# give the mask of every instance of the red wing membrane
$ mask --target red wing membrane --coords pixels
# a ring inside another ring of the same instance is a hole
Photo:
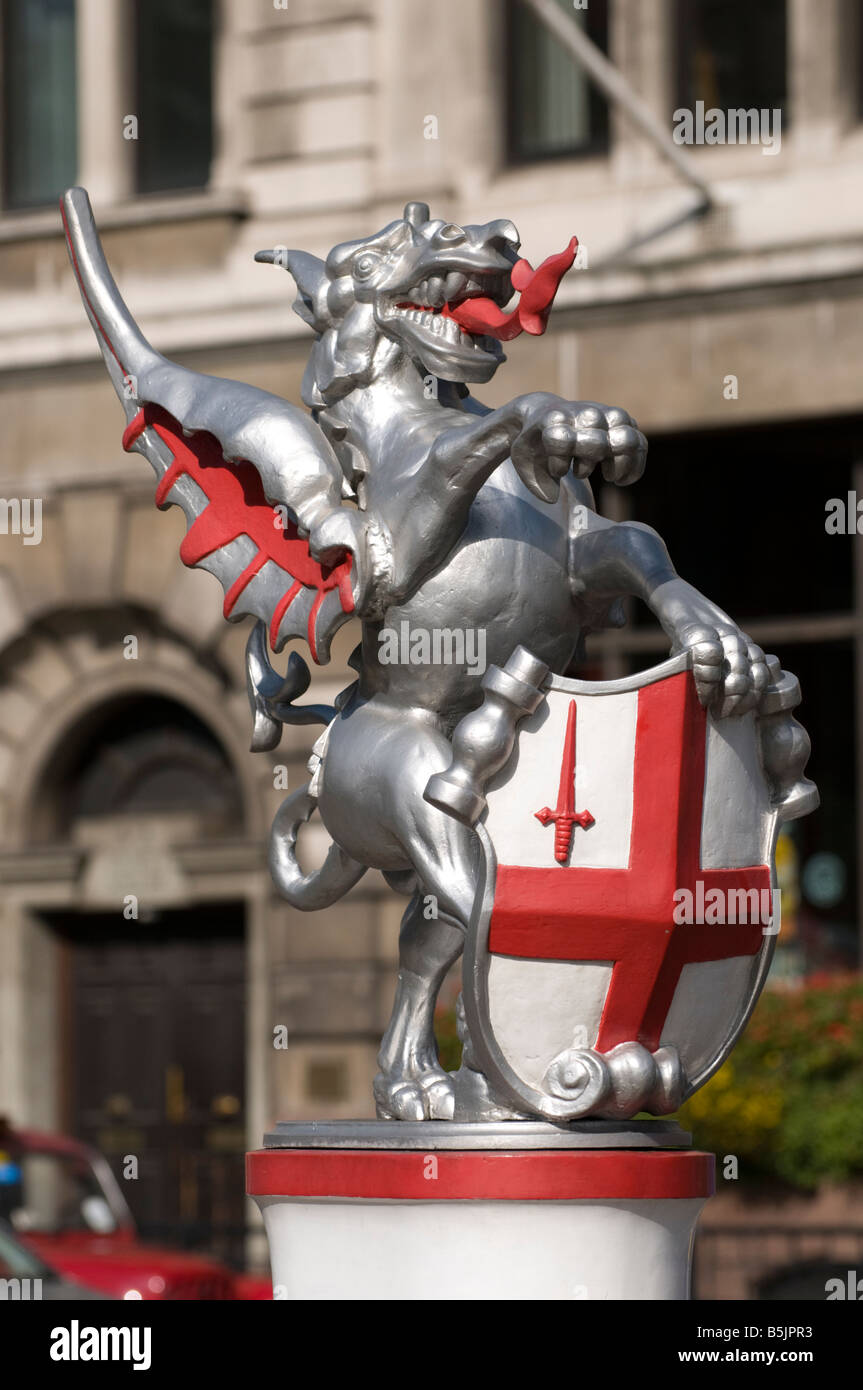
[[[328,568],[315,560],[292,519],[282,528],[278,513],[266,497],[258,470],[248,461],[226,462],[218,441],[208,433],[198,431],[186,439],[179,424],[162,408],[148,403],[138,413],[124,432],[123,447],[128,451],[137,447],[146,429],[154,432],[173,458],[159,480],[155,498],[157,506],[182,505],[190,524],[179,553],[186,566],[198,566],[244,536],[256,547],[254,555],[233,567],[223,563],[216,571],[225,589],[223,609],[226,619],[250,611],[267,620],[271,647],[278,649],[290,636],[305,636],[317,663],[321,634],[318,630],[324,603],[331,594],[324,621],[328,646],[331,624],[339,625],[354,609],[351,581],[352,557],[348,551],[337,565]],[[184,478],[190,478],[206,499],[203,506],[190,495],[170,497],[175,485]],[[267,565],[267,584],[257,586],[257,602],[244,603],[241,611],[236,611],[239,600]],[[305,614],[305,628],[290,621]]]

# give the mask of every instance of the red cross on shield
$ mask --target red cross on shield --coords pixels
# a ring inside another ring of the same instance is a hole
[[[545,1079],[552,1061],[576,1047],[604,1054],[623,1043],[677,1049],[689,1089],[702,1082],[739,1033],[763,982],[775,939],[776,924],[773,863],[778,822],[759,747],[759,721],[754,713],[718,721],[700,706],[686,655],[631,678],[595,683],[552,677],[545,702],[521,726],[512,758],[488,794],[488,811],[480,832],[486,863],[465,956],[465,1007],[473,1048],[495,1091],[522,1110],[554,1119],[570,1118],[566,1102],[549,1093]],[[565,837],[547,827],[569,818]],[[575,805],[591,812],[578,821]]]

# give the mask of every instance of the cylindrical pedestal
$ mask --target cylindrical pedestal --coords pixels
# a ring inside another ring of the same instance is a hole
[[[701,1208],[713,1189],[713,1155],[677,1149],[617,1147],[574,1147],[537,1148],[541,1133],[527,1147],[475,1147],[434,1147],[437,1136],[429,1132],[427,1147],[394,1147],[401,1125],[381,1124],[390,1143],[371,1148],[323,1147],[267,1148],[247,1156],[247,1190],[262,1209],[270,1248],[275,1298],[292,1299],[526,1299],[647,1300],[688,1298],[693,1234]],[[553,1128],[532,1124],[521,1131]],[[282,1140],[292,1126],[280,1126]]]

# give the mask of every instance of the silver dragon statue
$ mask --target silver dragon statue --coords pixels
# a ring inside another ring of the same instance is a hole
[[[399,981],[374,1087],[379,1118],[407,1120],[668,1113],[728,1048],[764,979],[760,940],[742,953],[759,966],[745,981],[733,1029],[717,1024],[719,1041],[690,1064],[661,1036],[615,1034],[604,1054],[584,1032],[543,1062],[546,1084],[508,1085],[466,1025],[466,1061],[455,1079],[441,1068],[432,1027],[437,992],[475,926],[487,876],[486,793],[500,783],[522,727],[536,721],[550,681],[562,679],[586,633],[622,622],[622,599],[633,595],[647,604],[667,634],[674,672],[684,670],[702,714],[720,731],[759,723],[757,759],[767,790],[755,851],[740,851],[731,865],[769,859],[776,823],[811,808],[815,792],[801,777],[809,743],[787,712],[799,697],[795,683],[718,607],[677,574],[661,537],[646,525],[601,518],[588,479],[595,469],[617,486],[634,483],[644,470],[647,442],[624,409],[532,391],[495,410],[476,401],[468,386],[489,381],[505,358],[500,344],[522,331],[540,334],[577,242],[534,270],[519,254],[518,232],[509,220],[463,226],[430,217],[428,205],[415,201],[378,233],[334,247],[325,260],[285,247],[256,255],[289,271],[299,291],[293,307],[315,336],[301,390],[308,413],[265,391],[191,371],[164,358],[145,341],[107,269],[85,190],[70,189],[61,202],[69,250],[82,297],[127,420],[123,447],[144,454],[157,474],[157,505],[180,505],[189,521],[181,559],[215,573],[224,588],[226,618],[255,617],[246,654],[255,751],[275,748],[284,723],[324,723],[310,762],[311,780],[285,800],[273,824],[270,857],[275,883],[291,905],[306,910],[332,905],[371,867],[409,899],[401,925]],[[296,652],[281,676],[267,658],[295,637],[307,640],[315,662],[326,663],[333,633],[352,616],[360,620],[363,638],[349,661],[358,678],[330,707],[295,703],[310,685],[309,668]],[[476,662],[385,660],[385,636],[452,631],[482,632],[489,667],[481,679]],[[586,845],[594,817],[572,805],[576,700],[568,700],[570,772],[557,810],[530,805],[525,813],[556,822],[550,872],[565,872],[575,825]],[[304,873],[295,857],[298,831],[316,809],[333,843],[320,870]]]

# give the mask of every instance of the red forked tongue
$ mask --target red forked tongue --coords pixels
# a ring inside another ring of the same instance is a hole
[[[511,341],[523,331],[539,336],[545,331],[553,300],[563,276],[573,263],[578,245],[578,238],[573,236],[567,249],[549,257],[535,270],[525,258],[517,261],[511,273],[513,288],[520,293],[519,303],[507,314],[489,297],[467,298],[452,309],[446,304],[441,311],[444,316],[454,319],[461,329],[476,335],[485,334],[502,341]]]

